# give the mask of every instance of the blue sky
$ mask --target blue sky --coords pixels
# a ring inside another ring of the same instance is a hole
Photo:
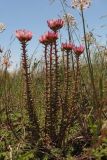
[[[32,53],[37,46],[39,37],[46,31],[48,30],[47,23],[45,22],[49,19],[56,18],[59,16],[57,15],[63,15],[62,8],[59,2],[59,0],[57,0],[51,5],[50,1],[48,0],[0,0],[0,22],[2,22],[7,25],[7,29],[1,34],[0,35],[0,45],[7,49],[10,47],[9,45],[11,40],[11,38],[12,34],[14,39],[15,30],[18,29],[24,28],[32,31],[34,35],[32,40],[29,45],[29,54],[33,54]],[[102,35],[104,40],[107,34],[107,27],[102,28],[99,26],[106,25],[107,25],[107,17],[104,15],[107,15],[107,0],[93,0],[91,7],[85,11],[85,14],[86,20],[89,26],[89,29],[95,28],[95,31],[94,31],[96,35]],[[15,66],[15,64],[19,62],[20,58],[20,45],[19,43],[16,39],[12,44],[11,46],[12,56],[13,66]],[[80,25],[81,25],[81,21],[79,16],[78,11],[70,8],[68,11],[70,13],[74,16],[75,16],[79,24]],[[37,58],[43,56],[41,46],[39,46],[38,51],[36,55]],[[69,4],[71,4],[71,0],[68,0]],[[106,17],[101,18],[99,17],[104,16]]]

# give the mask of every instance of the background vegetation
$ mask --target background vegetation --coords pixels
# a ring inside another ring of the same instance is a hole
[[[81,40],[78,34],[78,26],[74,17],[67,13],[68,5],[69,5],[66,0],[60,0],[64,14],[61,18],[64,22],[64,28],[52,31],[56,33],[58,31],[59,39],[53,39],[47,43],[41,42],[43,45],[43,60],[32,60],[32,56],[28,58],[27,43],[26,41],[21,41],[21,50],[22,56],[20,68],[12,73],[8,71],[11,66],[11,51],[0,48],[0,123],[0,160],[75,160],[107,160],[107,51],[106,46],[101,46],[92,32],[87,29],[85,20],[84,9],[90,6],[91,2],[89,0],[78,2],[73,1],[73,7],[78,10],[81,20],[81,24],[83,28],[82,32],[83,34]],[[61,38],[64,29],[68,33],[66,44],[82,44],[85,48],[84,53],[81,52],[81,55],[78,55],[73,48],[69,50],[69,47],[63,47]],[[4,31],[3,28],[0,29]]]

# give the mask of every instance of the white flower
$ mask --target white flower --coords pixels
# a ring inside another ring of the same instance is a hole
[[[85,38],[86,37],[86,41],[91,44],[93,44],[97,41],[96,40],[92,32],[89,32],[85,34],[85,37],[83,37],[82,40],[83,42]]]
[[[5,24],[1,23],[0,24],[0,32],[3,32],[6,28]]]
[[[91,0],[72,0],[72,6],[73,8],[84,9],[88,8],[91,4]]]
[[[65,25],[69,24],[71,26],[75,26],[76,24],[76,20],[75,19],[71,14],[67,13],[63,16],[64,23]]]

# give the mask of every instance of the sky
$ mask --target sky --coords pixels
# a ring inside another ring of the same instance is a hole
[[[58,18],[58,17],[63,15],[63,13],[61,5],[59,1],[60,0],[55,0],[55,1],[52,5],[49,0],[0,0],[0,22],[4,23],[6,26],[6,30],[2,33],[0,35],[0,43],[1,47],[4,47],[4,50],[11,49],[11,54],[12,68],[15,68],[16,64],[19,64],[21,53],[20,49],[20,45],[17,39],[14,40],[15,36],[15,31],[18,29],[24,29],[31,30],[33,33],[33,38],[28,47],[29,53],[29,57],[37,47],[38,46],[37,52],[35,56],[36,58],[40,58],[43,54],[43,49],[40,44],[39,47],[38,44],[39,43],[38,39],[44,32],[48,31],[47,22],[45,22],[49,19]],[[100,35],[102,36],[105,41],[107,37],[107,0],[93,0],[91,7],[86,10],[85,11],[85,18],[90,30],[94,29],[96,36],[100,37]],[[78,22],[81,29],[81,20],[78,11],[68,7],[67,12],[71,13],[76,19]],[[68,0],[69,5],[71,5],[71,0]],[[102,40],[102,38],[98,40]],[[104,27],[100,27],[103,26],[104,24]]]

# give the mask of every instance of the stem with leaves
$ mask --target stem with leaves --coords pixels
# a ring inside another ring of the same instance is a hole
[[[25,88],[25,92],[26,108],[28,113],[29,119],[30,124],[29,129],[31,132],[30,142],[32,145],[36,145],[35,144],[39,138],[40,137],[39,134],[39,126],[37,116],[35,111],[32,97],[31,93],[31,89],[30,88],[31,82],[28,63],[27,57],[27,53],[26,46],[27,46],[26,42],[21,42],[22,48],[22,65],[24,73],[22,74],[24,74]]]

